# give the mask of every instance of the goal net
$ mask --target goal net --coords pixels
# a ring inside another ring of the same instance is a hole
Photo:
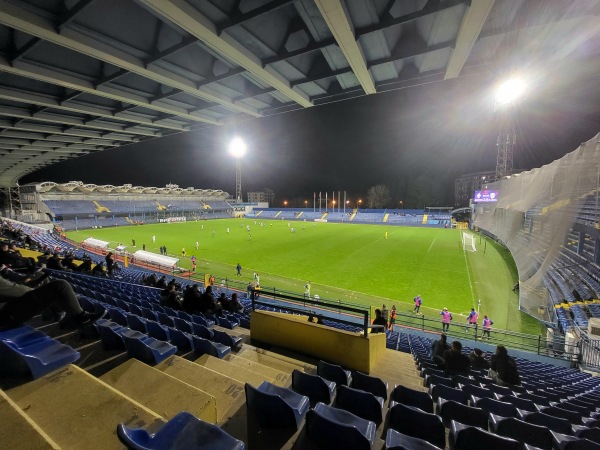
[[[476,245],[474,236],[472,234],[463,232],[462,234],[462,238],[463,250],[469,252],[476,252]]]

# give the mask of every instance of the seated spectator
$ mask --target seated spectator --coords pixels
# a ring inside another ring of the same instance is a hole
[[[48,261],[51,256],[52,255],[50,251],[46,250],[48,251],[44,251],[44,252],[42,255],[38,256],[37,260],[38,264],[42,266],[43,268],[47,267],[47,265]]]
[[[114,264],[113,252],[109,252],[106,256],[105,259],[107,272],[108,276],[112,276],[113,272]]]
[[[21,283],[10,281],[6,278],[8,270],[3,266],[0,272],[0,330],[18,327],[34,316],[49,308],[55,313],[55,317],[59,318],[61,312],[66,313],[60,322],[61,326],[70,326],[77,327],[94,321],[103,314],[91,314],[84,311],[81,307],[71,285],[66,280],[52,280],[40,287],[36,288],[29,287]],[[27,277],[23,277],[24,282]]]
[[[215,301],[214,296],[211,285],[209,285],[201,296],[199,300],[200,312],[205,313],[211,313],[223,316],[223,310],[222,306]]]
[[[490,376],[497,384],[506,386],[520,385],[521,383],[516,363],[512,357],[508,356],[507,350],[503,345],[498,345],[495,354],[491,356],[490,366]]]
[[[441,358],[444,352],[450,348],[448,344],[447,343],[447,338],[446,334],[441,334],[440,339],[436,341],[432,344],[431,355],[432,360],[434,360],[436,356],[440,357]]]
[[[97,276],[101,276],[101,277],[105,276],[104,266],[104,262],[98,262],[94,267],[91,272],[92,275]]]
[[[74,259],[73,255],[68,255],[63,259],[62,263],[64,267],[68,270],[74,271],[78,271],[78,266],[74,263]]]
[[[455,375],[461,375],[468,374],[470,366],[470,360],[468,356],[462,353],[462,344],[458,341],[453,341],[449,350],[444,351],[442,356],[443,364],[442,366],[446,374],[450,376]]]
[[[186,312],[190,314],[201,311],[200,300],[202,293],[200,292],[199,285],[195,284],[192,286],[188,286],[188,288],[184,291],[182,304],[181,309]]]
[[[78,268],[78,272],[86,274],[90,274],[92,270],[92,260],[88,258],[85,258],[79,266]]]
[[[163,275],[157,282],[155,286],[158,288],[162,289],[166,289],[167,287],[167,282],[165,276]]]
[[[0,263],[8,266],[13,269],[26,269],[30,271],[34,271],[36,267],[35,260],[32,258],[25,258],[21,256],[19,250],[13,250],[17,248],[13,244],[13,249],[10,248],[8,243],[2,243],[0,246]]]
[[[469,356],[471,363],[471,369],[478,370],[486,370],[490,368],[490,364],[485,358],[481,349],[475,347]]]
[[[156,277],[156,274],[152,273],[151,275],[146,278],[146,284],[147,286],[156,287],[158,281]]]
[[[224,310],[229,311],[229,304],[230,300],[229,300],[224,292],[222,292],[217,300],[218,302]]]
[[[376,309],[375,312],[375,316],[376,316],[372,323],[372,325],[381,325],[384,327],[382,328],[378,327],[376,328],[372,328],[372,333],[379,333],[384,332],[387,327],[387,323],[385,319],[382,314],[382,312],[380,309]],[[317,317],[317,323],[319,323],[319,317]]]
[[[175,285],[170,285],[160,293],[160,305],[168,307],[177,310],[181,309],[181,299],[179,294],[175,288]]]
[[[229,310],[231,312],[236,312],[240,313],[244,311],[244,306],[239,302],[237,293],[233,293],[231,297],[231,299],[228,304]]]
[[[47,268],[49,269],[65,271],[68,270],[63,266],[62,261],[59,257],[58,253],[54,253],[48,260],[47,264]]]

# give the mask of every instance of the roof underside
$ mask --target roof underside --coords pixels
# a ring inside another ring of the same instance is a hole
[[[600,51],[600,0],[546,0],[542,2],[519,0],[130,0],[7,0],[0,2],[0,186],[13,186],[22,176],[59,161],[167,135],[295,110],[365,95],[493,71],[496,66],[517,60],[544,63],[561,58],[588,58]]]

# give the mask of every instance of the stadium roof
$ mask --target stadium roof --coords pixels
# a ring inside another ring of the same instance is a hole
[[[546,0],[542,2],[521,0],[118,0],[7,0],[0,2],[0,186],[13,186],[22,176],[59,161],[167,135],[281,113],[360,96],[490,72],[509,66],[517,49],[520,57],[549,62],[574,57],[590,57],[600,51],[600,0]]]

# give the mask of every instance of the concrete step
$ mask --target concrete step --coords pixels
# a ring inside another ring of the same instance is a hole
[[[131,359],[100,377],[100,379],[126,395],[142,404],[151,410],[159,412],[167,421],[182,411],[186,411],[203,420],[212,423],[217,423],[217,407],[215,397],[178,379],[145,364],[135,359]]]
[[[254,371],[235,365],[230,362],[208,355],[204,355],[194,361],[194,362],[231,378],[241,383],[248,383],[255,387],[259,386],[264,381],[275,383],[274,379],[266,376]]]
[[[116,434],[117,424],[122,423],[137,427],[145,427],[152,433],[164,422],[159,415],[76,366],[71,365],[46,376],[8,391],[8,396],[34,421],[43,429],[47,436],[63,449],[104,449],[123,448]]]
[[[177,356],[172,356],[156,366],[155,368],[213,396],[216,400],[217,412],[217,423],[221,423],[227,420],[230,415],[229,410],[236,409],[245,402],[244,384],[210,369]]]
[[[315,370],[314,366],[302,363],[301,361],[259,348],[251,346],[246,346],[236,355],[246,359],[251,360],[287,373],[291,373],[295,368],[306,373],[307,370],[311,371]]]
[[[287,387],[291,384],[291,373],[281,371],[252,360],[236,356],[236,355],[228,354],[223,360],[241,369],[249,370],[257,373],[267,378],[273,379],[275,384]]]
[[[0,440],[3,448],[14,450],[60,450],[60,446],[53,441],[37,424],[22,411],[20,407],[11,400],[5,392],[0,390]]]

